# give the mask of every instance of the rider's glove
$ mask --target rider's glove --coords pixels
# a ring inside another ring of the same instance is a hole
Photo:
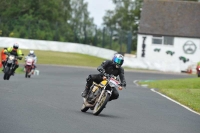
[[[98,67],[97,70],[102,73],[105,73],[105,69],[104,71],[103,67]]]
[[[126,87],[126,82],[123,82],[122,85],[124,87]]]
[[[103,69],[98,70],[102,73],[105,73],[105,70]]]
[[[22,57],[18,57],[19,60],[22,60]]]

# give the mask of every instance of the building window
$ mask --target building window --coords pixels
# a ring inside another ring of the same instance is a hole
[[[174,37],[162,36],[153,36],[152,40],[152,44],[158,44],[163,45],[161,44],[166,45],[173,45],[174,43]]]
[[[173,37],[168,37],[164,36],[164,45],[173,45],[174,39]]]
[[[154,36],[153,35],[152,42],[154,44],[162,44],[162,37]]]

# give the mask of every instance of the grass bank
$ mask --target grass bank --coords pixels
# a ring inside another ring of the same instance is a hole
[[[100,63],[104,61],[106,59],[95,57],[96,56],[91,56],[83,54],[74,53],[60,52],[44,51],[38,50],[34,50],[36,55],[37,55],[38,61],[37,59],[37,64],[47,64],[64,65],[79,66],[83,66],[96,67],[100,65]],[[23,69],[24,68],[20,67],[16,70],[16,73],[23,73]],[[29,51],[30,50],[27,50],[21,49],[25,56],[28,55]],[[21,60],[19,60],[19,63],[24,64],[24,58]],[[2,72],[1,70],[0,72]]]
[[[101,62],[105,60],[106,59],[96,57],[94,56],[90,56],[88,55],[75,53],[59,52],[46,51],[34,50],[36,55],[37,55],[38,59],[37,64],[48,64],[65,65],[80,66],[84,66],[97,67]],[[26,55],[28,55],[29,51],[30,50],[23,50],[22,48],[22,52]],[[21,63],[24,63],[24,60],[22,60]]]
[[[144,85],[144,84],[148,85],[149,88],[154,88],[158,91],[164,94],[181,103],[200,113],[200,78],[190,78],[186,79],[182,79],[164,80],[150,81],[144,82],[146,81],[139,82],[140,85]]]

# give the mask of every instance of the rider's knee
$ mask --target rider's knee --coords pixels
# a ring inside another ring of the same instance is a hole
[[[119,98],[119,94],[117,90],[115,92],[114,90],[111,97],[113,98],[111,99],[118,99]]]
[[[92,80],[92,76],[90,74],[86,79],[87,82],[90,82]]]
[[[113,99],[118,99],[119,98],[119,94],[117,94],[113,96]]]

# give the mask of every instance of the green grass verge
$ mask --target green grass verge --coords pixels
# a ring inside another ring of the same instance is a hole
[[[158,91],[164,94],[181,103],[200,113],[200,78],[191,78],[187,79],[179,79],[167,80],[163,80],[149,81],[147,82],[143,81],[139,82],[140,85],[147,84],[149,88],[156,88],[157,90]]]
[[[37,55],[38,61],[37,59],[37,64],[41,64],[62,65],[79,66],[97,67],[98,66],[102,63],[105,59],[83,54],[73,53],[60,52],[48,51],[34,50],[36,55]],[[29,51],[30,50],[21,49],[25,56],[28,55]],[[23,73],[23,68],[18,68],[16,71],[16,73]],[[17,60],[20,62],[18,63],[24,64],[24,57],[22,60]]]
[[[81,66],[85,66],[96,67],[100,65],[102,61],[106,60],[105,59],[96,57],[95,56],[91,56],[83,54],[74,53],[58,52],[46,51],[34,50],[36,55],[37,55],[38,59],[37,64],[49,64],[64,65]],[[22,52],[26,55],[28,55],[29,51],[30,50],[23,50],[22,48]],[[18,62],[23,63],[24,63],[24,59],[21,61]]]

